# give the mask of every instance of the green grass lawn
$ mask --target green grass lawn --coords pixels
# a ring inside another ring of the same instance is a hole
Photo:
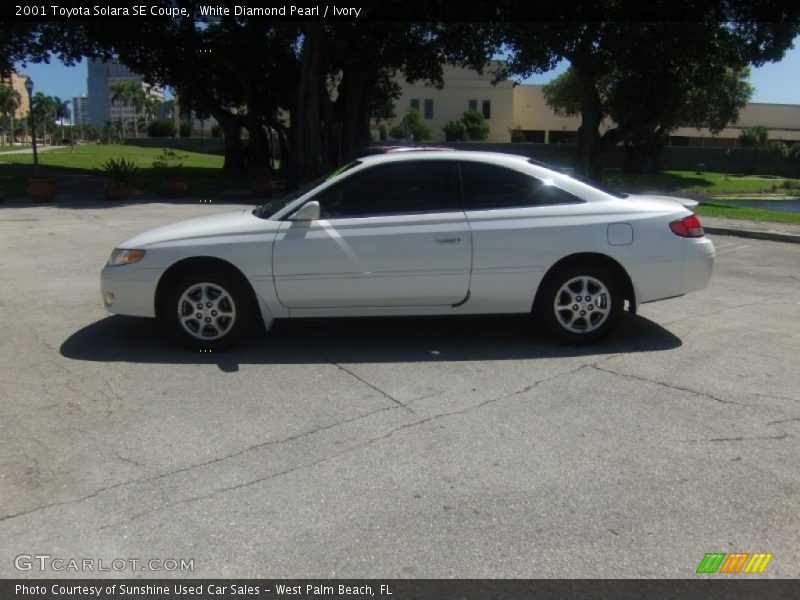
[[[746,219],[760,221],[769,221],[791,223],[800,223],[800,214],[765,209],[761,209],[742,206],[734,206],[709,203],[705,203],[698,206],[694,211],[701,216],[705,216],[720,217],[738,219]]]
[[[143,170],[151,169],[153,161],[157,159],[161,153],[161,148],[147,148],[119,145],[88,145],[55,149],[40,153],[39,158],[40,165],[55,167],[88,171],[101,168],[108,158],[116,158],[123,157]],[[203,154],[179,150],[174,152],[186,169],[221,169],[223,162],[223,156]],[[23,154],[3,157],[3,162],[30,165],[33,157],[29,154]]]
[[[667,171],[652,175],[645,175],[624,173],[618,170],[608,170],[603,183],[610,187],[632,193],[649,192],[678,193],[697,196],[711,196],[733,194],[782,193],[795,196],[800,195],[800,180],[774,176],[750,175],[731,175],[720,173],[705,173],[699,174],[689,171]]]
[[[162,149],[120,145],[85,145],[47,151],[39,154],[39,164],[55,176],[81,173],[102,174],[97,172],[109,158],[123,158],[134,163],[137,169],[133,176],[134,187],[158,193],[163,179],[163,172],[153,167],[153,162],[161,156]],[[220,173],[225,158],[219,155],[205,154],[181,150],[174,150],[176,159],[182,165],[178,171],[187,178],[192,193],[212,193],[232,189],[247,189],[250,184],[248,176],[228,177]],[[0,181],[6,180],[9,190],[15,190],[30,177],[31,154],[19,154],[0,157],[0,166]]]
[[[800,180],[773,176],[749,175],[731,175],[719,173],[697,173],[689,171],[667,171],[652,175],[644,175],[624,173],[618,170],[608,170],[603,183],[614,189],[631,193],[659,193],[692,197],[703,202],[696,210],[697,214],[707,216],[793,223],[800,223],[800,214],[773,210],[731,205],[738,199],[756,200],[761,199],[773,199],[777,196],[800,197]],[[726,204],[713,203],[712,200],[725,200]]]

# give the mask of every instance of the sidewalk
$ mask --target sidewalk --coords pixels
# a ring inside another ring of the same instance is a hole
[[[729,235],[754,239],[792,243],[800,243],[800,224],[794,223],[771,222],[721,218],[720,217],[700,216],[704,229],[707,233],[721,235]]]
[[[33,154],[32,147],[28,146],[27,147],[23,147],[18,150],[9,150],[0,152],[0,160],[4,155]],[[59,148],[67,148],[70,146],[58,146],[54,145],[50,146],[45,146],[37,145],[37,152],[43,152]]]

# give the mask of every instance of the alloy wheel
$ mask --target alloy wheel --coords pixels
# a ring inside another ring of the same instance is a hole
[[[178,300],[178,319],[181,326],[188,334],[197,339],[207,341],[220,339],[228,333],[235,324],[237,315],[235,303],[231,294],[218,284],[207,282],[201,282],[192,285],[185,290]]]
[[[607,320],[611,311],[611,303],[610,292],[604,283],[595,277],[587,276],[578,276],[570,279],[563,284],[556,293],[554,303],[554,311],[560,325],[568,331],[578,334],[584,334],[592,332],[601,327]]]

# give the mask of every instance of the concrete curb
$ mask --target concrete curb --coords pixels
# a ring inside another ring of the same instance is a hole
[[[791,243],[800,244],[800,235],[796,235],[771,232],[712,226],[703,226],[704,231],[711,234],[735,236],[745,238],[787,243]]]

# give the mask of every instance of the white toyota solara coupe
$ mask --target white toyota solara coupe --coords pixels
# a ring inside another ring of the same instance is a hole
[[[633,313],[641,303],[679,296],[706,286],[711,276],[715,248],[695,215],[677,198],[617,194],[550,169],[525,157],[485,152],[410,152],[363,157],[293,195],[256,208],[197,218],[149,230],[131,238],[115,249],[102,273],[102,295],[106,308],[112,313],[161,318],[190,346],[214,350],[228,345],[262,322],[268,330],[274,319],[299,317],[534,313],[558,338],[571,343],[594,342],[612,330],[626,302]]]

